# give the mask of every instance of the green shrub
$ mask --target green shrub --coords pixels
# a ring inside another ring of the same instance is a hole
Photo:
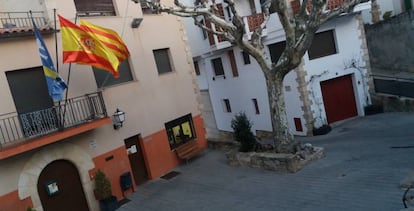
[[[231,122],[231,126],[234,132],[234,139],[239,142],[241,143],[241,145],[239,149],[240,152],[244,152],[253,151],[257,142],[254,135],[251,131],[252,124],[244,112],[237,113]]]
[[[106,199],[111,198],[112,194],[111,184],[109,180],[106,176],[99,168],[95,174],[95,189],[97,196],[97,198],[102,199]]]
[[[383,15],[383,20],[385,20],[389,19],[392,15],[392,11],[386,11]]]

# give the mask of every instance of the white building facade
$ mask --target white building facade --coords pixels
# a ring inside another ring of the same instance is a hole
[[[342,15],[325,24],[318,30],[311,48],[303,57],[302,64],[287,75],[284,80],[286,108],[289,127],[292,134],[302,136],[311,135],[314,128],[319,128],[324,125],[336,122],[353,117],[364,115],[364,107],[370,104],[368,71],[369,67],[368,53],[366,47],[362,16],[360,11]],[[264,76],[256,61],[236,47],[231,47],[228,42],[222,42],[215,36],[209,36],[203,33],[200,28],[194,25],[192,20],[186,19],[185,23],[195,65],[198,72],[199,87],[204,96],[209,98],[214,115],[215,124],[218,130],[232,132],[231,119],[239,112],[245,112],[253,123],[252,130],[256,133],[260,131],[271,132],[271,123],[269,105]],[[285,37],[276,13],[273,13],[265,29],[263,40],[268,58],[275,60],[283,49]],[[259,0],[255,2],[255,9],[247,3],[237,5],[241,16],[245,16],[247,32],[253,19],[261,15]],[[217,138],[217,133],[213,134],[214,128],[207,128],[207,138]],[[225,18],[230,16],[224,2],[223,4]],[[370,8],[363,5],[359,10]],[[209,111],[208,104],[204,109]]]

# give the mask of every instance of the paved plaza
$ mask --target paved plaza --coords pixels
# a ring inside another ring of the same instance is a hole
[[[352,119],[335,125],[330,133],[322,136],[308,137],[296,137],[298,141],[324,147],[326,152],[326,157],[312,163],[297,173],[281,173],[256,169],[227,166],[224,152],[215,150],[207,150],[199,157],[175,169],[180,174],[168,180],[159,178],[148,182],[137,189],[135,193],[128,196],[131,201],[122,206],[119,210],[123,211],[150,210],[215,210],[231,211],[258,210],[311,210],[320,211],[327,210],[332,211],[343,210],[352,211],[359,210],[392,211],[404,208],[401,199],[403,192],[399,187],[400,182],[414,171],[414,113],[386,113]]]

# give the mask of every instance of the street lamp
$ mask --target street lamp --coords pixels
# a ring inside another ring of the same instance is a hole
[[[116,130],[122,127],[123,125],[124,120],[125,122],[125,112],[122,111],[117,108],[113,115],[113,122],[114,122],[113,126],[115,130]]]

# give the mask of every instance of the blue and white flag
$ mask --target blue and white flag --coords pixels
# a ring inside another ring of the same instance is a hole
[[[53,62],[45,44],[40,32],[32,17],[32,21],[37,44],[39,49],[40,56],[47,84],[49,92],[49,94],[53,100],[57,101],[61,101],[62,100],[62,96],[64,91],[67,87],[66,83],[59,77],[57,72],[54,66]]]

